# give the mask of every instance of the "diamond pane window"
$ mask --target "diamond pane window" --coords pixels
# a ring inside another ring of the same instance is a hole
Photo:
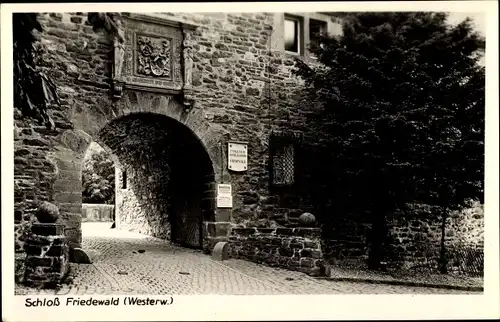
[[[300,137],[292,133],[273,132],[270,137],[270,185],[277,187],[291,187],[297,185],[297,167],[298,157],[300,152],[297,150],[299,146]]]
[[[295,164],[294,159],[294,148],[293,144],[287,144],[277,149],[275,156],[273,158],[273,184],[284,185],[290,185],[294,183]]]

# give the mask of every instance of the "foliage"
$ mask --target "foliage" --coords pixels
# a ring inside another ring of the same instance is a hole
[[[14,76],[14,101],[15,107],[19,109],[24,116],[33,117],[43,122],[49,127],[53,127],[54,123],[48,114],[48,107],[53,103],[60,104],[56,90],[56,86],[53,81],[49,79],[45,73],[36,67],[37,49],[36,45],[37,39],[37,32],[42,32],[43,30],[37,19],[37,13],[13,13],[13,54]]]
[[[51,104],[55,103],[60,105],[56,84],[41,70],[36,65],[36,58],[41,59],[37,52],[38,33],[43,32],[43,28],[38,21],[36,13],[13,13],[13,48],[14,70],[14,101],[15,107],[19,109],[23,116],[31,117],[35,118],[44,123],[50,128],[54,127],[54,123],[49,115],[48,110]],[[92,12],[88,14],[88,20],[93,27],[94,31],[104,30],[113,37],[118,37],[120,42],[123,42],[122,36],[117,32],[118,29],[116,19],[119,15],[118,13],[101,13]]]
[[[452,27],[446,23],[447,16],[443,13],[418,12],[402,13],[359,13],[346,15],[343,26],[343,35],[339,37],[324,37],[322,47],[314,49],[319,61],[318,66],[310,66],[297,59],[295,74],[304,79],[309,92],[304,101],[324,108],[324,130],[332,134],[331,144],[333,176],[329,178],[336,187],[335,198],[337,202],[372,212],[374,226],[383,231],[384,219],[382,214],[410,202],[421,202],[439,206],[445,209],[456,209],[462,207],[467,199],[483,199],[485,86],[484,68],[477,63],[485,44],[483,38],[473,31],[470,19]]]
[[[114,164],[108,153],[103,150],[93,153],[84,160],[82,173],[83,199],[83,203],[99,203],[114,204],[115,190],[115,175]]]
[[[87,17],[88,21],[93,27],[94,32],[99,32],[97,31],[103,30],[113,37],[118,37],[119,42],[123,42],[124,40],[120,33],[118,31],[119,27],[118,24],[120,13],[100,12],[90,12]]]

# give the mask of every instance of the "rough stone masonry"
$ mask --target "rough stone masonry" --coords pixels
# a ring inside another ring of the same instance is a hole
[[[15,242],[16,258],[25,253],[24,246],[35,220],[34,213],[41,201],[50,201],[59,207],[70,252],[81,247],[82,198],[81,175],[82,161],[89,143],[94,141],[113,154],[116,167],[116,228],[145,233],[191,247],[203,248],[208,254],[219,240],[229,242],[232,256],[317,274],[323,264],[319,221],[305,228],[299,218],[305,211],[317,215],[321,208],[309,191],[313,184],[312,173],[319,168],[314,150],[328,135],[315,133],[313,123],[321,120],[310,110],[297,107],[302,83],[291,75],[294,59],[299,57],[311,63],[315,61],[307,49],[310,41],[309,28],[311,22],[321,22],[330,34],[338,34],[342,31],[336,14],[294,13],[293,17],[302,24],[298,55],[284,50],[285,13],[177,13],[123,14],[120,20],[125,41],[121,44],[103,32],[94,32],[88,22],[86,13],[43,13],[38,16],[44,30],[40,35],[38,65],[57,83],[62,106],[53,106],[49,112],[55,123],[55,129],[49,129],[21,116],[17,110],[14,115],[15,179]],[[231,141],[246,143],[248,151],[247,170],[242,172],[229,171],[227,164],[227,144]],[[232,208],[217,208],[216,191],[219,183],[232,184]],[[288,173],[276,184],[276,167],[284,166],[285,159]],[[282,149],[270,140],[275,135],[287,138],[281,146],[294,148]],[[273,155],[271,149],[284,152]]]
[[[283,33],[284,15],[280,13],[221,13],[205,14],[187,13],[138,15],[124,14],[121,18],[125,43],[117,46],[115,39],[104,33],[94,33],[84,13],[45,13],[38,16],[44,30],[40,35],[39,64],[57,84],[62,103],[49,111],[57,126],[50,130],[15,113],[15,184],[16,251],[22,254],[24,242],[34,221],[33,213],[40,202],[49,201],[60,207],[70,251],[81,247],[81,167],[84,154],[90,142],[95,141],[114,155],[117,168],[117,191],[116,214],[117,228],[137,231],[193,246],[199,246],[209,253],[217,241],[228,239],[233,227],[250,227],[269,228],[301,226],[297,218],[305,211],[315,211],[310,202],[290,193],[277,193],[269,190],[269,139],[271,131],[299,132],[307,126],[303,111],[293,108],[298,82],[290,74],[296,54],[284,52]],[[227,166],[227,145],[229,141],[246,142],[248,147],[248,171],[230,172]],[[217,209],[215,199],[216,183],[232,184],[233,204],[232,209]],[[310,16],[322,20],[331,32],[339,29],[336,17],[312,13],[301,15],[306,26]]]

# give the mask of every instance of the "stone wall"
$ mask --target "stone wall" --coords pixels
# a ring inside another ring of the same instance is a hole
[[[236,228],[231,231],[231,234],[228,240],[230,244],[229,251],[232,258],[240,258],[271,266],[277,266],[299,271],[315,276],[324,275],[324,270],[323,255],[321,249],[321,230],[317,228]]]
[[[205,243],[208,250],[219,240],[233,239],[233,256],[261,261],[270,252],[289,258],[295,267],[300,254],[295,251],[289,257],[268,246],[280,242],[282,247],[295,239],[305,243],[300,236],[288,236],[264,233],[266,229],[289,228],[302,229],[297,218],[304,212],[312,212],[318,219],[317,229],[325,216],[335,216],[334,225],[325,228],[336,238],[327,238],[322,247],[328,260],[363,259],[367,256],[367,233],[370,228],[361,217],[332,212],[337,208],[329,202],[324,191],[331,191],[329,154],[320,149],[329,136],[316,130],[322,121],[315,110],[298,105],[303,84],[292,75],[292,67],[297,56],[283,51],[283,13],[170,13],[153,15],[198,26],[192,33],[193,57],[191,90],[189,96],[195,103],[187,110],[173,95],[126,89],[120,99],[114,101],[111,89],[113,42],[107,34],[94,32],[88,24],[84,13],[41,13],[39,20],[45,30],[40,36],[40,65],[58,86],[62,104],[48,111],[55,121],[55,129],[48,129],[14,112],[15,134],[14,139],[16,252],[23,252],[23,241],[33,220],[33,213],[39,201],[51,201],[61,209],[70,248],[81,247],[81,164],[88,144],[94,139],[117,156],[117,180],[121,180],[121,172],[126,168],[130,181],[129,189],[121,189],[121,182],[117,182],[117,214],[121,227],[168,239],[171,231],[169,194],[159,195],[172,189],[170,171],[161,165],[169,159],[168,144],[161,139],[167,138],[171,124],[180,124],[198,139],[210,160],[212,173],[204,172],[208,207],[203,216],[204,237],[210,242]],[[302,138],[296,154],[301,156],[297,170],[300,184],[292,189],[276,189],[270,186],[269,163],[269,139],[272,131],[300,134]],[[396,215],[391,221],[394,240],[398,240],[395,250],[402,249],[401,254],[411,254],[415,251],[410,242],[419,236],[432,240],[436,235],[436,223],[422,217],[417,220],[404,221]],[[482,238],[482,220],[480,214],[473,213],[450,218],[449,241],[459,239],[465,243],[475,243]],[[242,173],[228,172],[226,143],[230,140],[248,142],[248,170]],[[231,210],[213,209],[213,184],[217,183],[232,183],[233,206]],[[329,32],[339,33],[336,18],[313,13],[303,14],[304,25],[310,17],[330,19]],[[152,115],[154,119],[167,118],[172,121],[155,126],[140,119],[143,114]],[[238,229],[264,229],[258,234],[238,233]],[[253,252],[245,248],[245,242],[256,247]],[[192,158],[185,158],[177,162],[193,162]],[[170,142],[185,142],[184,137]],[[152,149],[157,143],[164,148]],[[305,55],[304,60],[314,62]]]
[[[30,236],[26,239],[27,243],[24,246],[26,253],[24,272],[24,282],[28,283],[34,286],[45,286],[50,283],[57,284],[61,282],[67,274],[69,269],[69,250],[64,233],[64,225],[51,223],[34,223],[31,228]]]
[[[101,110],[110,106],[110,101],[107,97],[107,88],[104,82],[110,69],[109,60],[110,41],[105,37],[94,33],[91,27],[85,24],[85,18],[82,13],[65,14],[57,13],[39,15],[39,20],[45,31],[40,35],[38,64],[58,86],[58,90],[61,100],[61,106],[54,106],[48,111],[55,123],[55,128],[51,129],[33,120],[21,116],[18,110],[14,109],[15,196],[16,250],[21,251],[21,236],[25,235],[34,219],[33,212],[41,201],[50,201],[58,205],[65,220],[65,234],[69,239],[70,247],[79,247],[81,242],[81,165],[83,154],[91,140],[91,136],[75,128],[75,123],[92,124],[91,113],[81,113],[85,110]],[[98,86],[88,85],[85,81],[91,81],[102,85]]]
[[[442,221],[440,216],[436,216],[437,211],[428,205],[412,206],[407,212],[396,213],[391,224],[392,247],[395,259],[402,268],[408,268],[421,266],[428,267],[437,267],[440,255]],[[472,207],[459,211],[450,212],[447,218],[445,228],[445,247],[450,258],[449,263],[451,269],[459,269],[452,266],[459,266],[463,269],[475,269],[466,267],[467,257],[474,257],[473,262],[479,262],[483,260],[483,253],[484,241],[483,237],[484,229],[484,213],[483,206],[477,203]]]
[[[118,158],[118,171],[115,177],[116,201],[117,229],[131,230],[160,238],[169,239],[169,224],[168,219],[170,202],[168,192],[170,177],[169,158],[170,146],[166,140],[170,132],[162,129],[161,124],[155,121],[153,116],[137,118],[128,117],[112,122],[98,133],[103,141]],[[126,170],[126,183],[123,182]]]
[[[305,132],[309,124],[308,112],[295,108],[296,96],[301,85],[291,72],[296,55],[285,53],[283,49],[282,27],[283,13],[184,13],[182,14],[164,14],[199,26],[193,34],[193,53],[192,96],[195,100],[195,106],[203,108],[205,120],[223,128],[231,140],[248,142],[248,171],[241,173],[228,173],[234,191],[232,215],[232,223],[241,227],[264,225],[268,227],[276,226],[297,227],[299,215],[306,211],[314,211],[311,202],[294,193],[277,193],[269,190],[269,138],[271,130],[281,130]],[[224,158],[228,157],[224,148]]]
[[[291,72],[296,55],[283,52],[283,13],[181,13],[156,15],[197,25],[192,34],[193,54],[192,86],[190,96],[195,101],[190,110],[186,110],[177,100],[168,94],[148,93],[130,89],[125,90],[121,99],[114,100],[111,89],[113,42],[109,36],[101,32],[94,32],[87,22],[85,13],[45,13],[38,18],[45,31],[40,35],[40,65],[57,85],[62,104],[51,108],[49,112],[57,126],[50,130],[15,113],[16,133],[15,137],[16,225],[16,249],[22,252],[22,237],[33,220],[31,214],[37,203],[46,200],[54,203],[61,209],[70,248],[78,248],[81,244],[81,164],[88,144],[93,140],[118,156],[118,166],[129,169],[132,189],[120,191],[122,205],[116,207],[116,211],[128,209],[121,226],[167,239],[169,228],[165,198],[150,195],[150,191],[163,191],[168,181],[168,172],[157,165],[163,160],[158,151],[149,158],[158,161],[154,166],[139,156],[128,159],[119,152],[125,141],[119,129],[111,130],[113,122],[128,115],[146,113],[169,117],[193,132],[209,156],[213,169],[211,182],[231,183],[234,193],[232,210],[217,209],[204,216],[205,226],[222,227],[215,235],[227,239],[228,227],[299,227],[298,216],[305,211],[318,212],[307,188],[311,181],[306,181],[300,191],[276,191],[269,188],[269,137],[272,130],[285,130],[304,134],[304,154],[312,150],[318,139],[311,122],[312,112],[295,107],[301,85]],[[228,172],[226,144],[230,140],[248,142],[248,171],[240,173]],[[314,155],[303,162],[303,169],[314,169]],[[149,145],[152,141],[147,144],[128,146],[130,152]],[[151,217],[147,225],[144,213],[161,215]],[[143,127],[141,134],[147,135],[150,131]],[[149,207],[142,207],[152,200],[156,201]],[[303,177],[313,177],[305,171]]]
[[[404,210],[399,211],[387,217],[389,229],[389,256],[386,261],[390,268],[407,269],[437,269],[440,257],[442,229],[442,221],[437,208],[426,205],[410,205]],[[447,217],[445,231],[445,247],[447,251],[449,260],[448,265],[450,271],[473,271],[482,269],[484,241],[484,211],[483,206],[475,202],[471,207],[458,211],[451,212]],[[330,236],[337,236],[336,239],[326,238],[323,242],[323,250],[325,254],[325,260],[331,265],[366,267],[369,250],[369,243],[367,239],[371,226],[366,220],[359,216],[351,215],[351,219],[353,224],[344,224],[340,221],[326,232]]]
[[[102,204],[82,204],[82,222],[114,222],[114,205]]]

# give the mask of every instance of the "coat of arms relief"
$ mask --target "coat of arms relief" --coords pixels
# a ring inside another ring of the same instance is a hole
[[[137,58],[136,73],[142,75],[148,76],[172,78],[171,54],[172,50],[172,39],[166,38],[156,38],[145,36],[137,35]]]
[[[119,29],[119,35],[115,37],[113,75],[113,95],[116,100],[121,99],[124,89],[153,92],[177,96],[188,108],[195,102],[191,97],[191,76],[193,65],[192,52],[193,44],[191,39],[192,33],[198,26],[161,17],[145,14],[127,13],[121,15],[117,22]]]

